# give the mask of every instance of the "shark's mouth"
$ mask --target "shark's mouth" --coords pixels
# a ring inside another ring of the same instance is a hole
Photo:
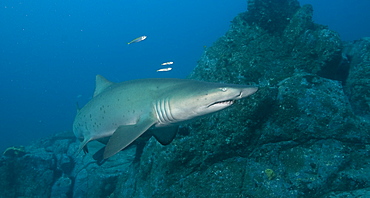
[[[229,106],[233,104],[235,100],[224,100],[226,101],[221,101],[215,102],[209,105],[208,104],[208,109],[209,107],[218,106]]]

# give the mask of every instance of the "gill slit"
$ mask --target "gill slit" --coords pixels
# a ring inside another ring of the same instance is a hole
[[[169,100],[167,97],[166,99],[160,100],[156,102],[155,107],[155,111],[157,115],[157,117],[160,123],[170,123],[175,120],[171,113],[171,109],[170,107]]]

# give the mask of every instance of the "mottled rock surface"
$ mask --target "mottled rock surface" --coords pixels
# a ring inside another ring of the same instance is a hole
[[[91,156],[104,145],[96,142],[89,143],[89,155],[76,154],[78,143],[71,133],[61,133],[26,147],[27,155],[0,158],[0,187],[3,197],[155,197],[249,197],[253,198],[304,197],[340,198],[345,197],[370,197],[370,121],[369,83],[370,75],[370,40],[366,38],[343,44],[338,34],[324,26],[312,22],[312,8],[309,4],[300,7],[297,0],[278,0],[274,1],[248,0],[248,11],[235,17],[228,32],[204,52],[190,78],[218,82],[260,85],[260,90],[249,98],[238,102],[226,110],[182,127],[180,133],[170,145],[162,146],[153,138],[148,141],[139,160],[135,156],[135,147],[124,150],[100,165]]]
[[[133,147],[124,152],[122,152],[100,165],[93,159],[92,155],[104,145],[97,142],[93,142],[89,145],[90,153],[86,155],[76,153],[79,145],[72,132],[63,132],[52,137],[40,140],[25,148],[27,153],[24,157],[7,157],[3,156],[0,160],[0,171],[1,181],[0,179],[1,198],[14,197],[29,197],[46,198],[51,197],[55,198],[82,197],[106,197],[112,193],[115,189],[118,176],[125,175],[135,156],[135,148]]]
[[[346,47],[344,49],[344,53],[345,61],[349,63],[350,67],[348,79],[346,85],[346,89],[353,108],[356,113],[366,117],[369,119],[370,111],[370,37],[355,41],[351,43],[347,43]]]

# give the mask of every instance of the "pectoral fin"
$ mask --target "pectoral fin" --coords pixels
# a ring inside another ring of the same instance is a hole
[[[154,137],[158,140],[157,141],[161,143],[162,145],[166,145],[170,144],[175,137],[177,133],[179,126],[174,126],[170,127],[167,127],[154,129],[153,132]]]
[[[118,127],[111,137],[110,138],[104,152],[104,159],[106,159],[112,156],[122,150],[139,137],[145,132],[154,124],[154,120],[153,120],[149,118],[144,118],[146,119],[141,119],[134,125],[125,125]]]

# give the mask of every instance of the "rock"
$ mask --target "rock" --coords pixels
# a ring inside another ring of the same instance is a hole
[[[98,165],[96,161],[91,156],[104,145],[97,142],[92,142],[89,146],[91,153],[84,155],[75,155],[79,145],[73,134],[69,132],[63,132],[55,135],[51,137],[40,140],[25,148],[27,155],[16,157],[2,157],[0,160],[0,189],[2,189],[2,196],[7,197],[99,197],[105,197],[111,194],[115,189],[118,176],[121,176],[128,173],[120,170],[126,170],[131,164],[135,157],[135,146],[114,156],[101,165]]]
[[[6,149],[3,153],[4,156],[12,158],[15,158],[24,156],[27,152],[25,150],[24,146],[20,146],[18,147],[10,147]]]
[[[55,161],[53,158],[52,154],[46,152],[42,149],[38,149],[40,150],[30,152],[30,153],[18,158],[2,158],[1,161],[2,166],[0,167],[1,177],[1,182],[2,196],[9,197],[45,197],[50,197],[51,187],[54,181],[54,177]]]
[[[51,192],[51,198],[66,198],[71,197],[72,185],[72,180],[68,176],[64,175],[58,179],[54,184],[52,187]]]
[[[369,37],[347,44],[344,51],[345,56],[350,63],[350,66],[348,78],[346,82],[346,90],[348,93],[349,99],[351,103],[355,113],[360,115],[370,120],[370,92],[367,90],[370,90],[370,37]]]
[[[350,191],[344,191],[346,192],[340,191],[336,192],[332,192],[327,195],[323,196],[323,198],[334,198],[355,197],[370,197],[370,188],[364,188],[366,189],[361,189]]]
[[[248,0],[248,12],[245,13],[245,21],[252,25],[257,25],[262,28],[273,34],[278,34],[282,32],[289,22],[292,17],[297,11],[300,7],[298,1],[294,0],[265,1],[257,0]]]
[[[282,80],[296,73],[305,72],[332,79],[344,81],[343,76],[337,74],[341,70],[338,66],[342,59],[342,42],[339,36],[336,32],[330,30],[323,26],[312,23],[312,7],[308,5],[298,9],[294,6],[283,9],[297,10],[295,14],[288,14],[292,15],[284,26],[284,30],[279,34],[273,34],[265,30],[255,23],[248,23],[245,18],[246,13],[238,15],[232,22],[230,30],[222,37],[215,42],[214,45],[206,49],[190,77],[195,79],[219,82],[238,83],[244,84],[252,82],[261,86],[266,85],[275,85]]]
[[[97,142],[90,142],[89,145],[89,153],[83,156],[80,156],[75,159],[76,163],[72,173],[71,174],[74,178],[73,197],[108,197],[115,190],[118,177],[125,178],[127,174],[126,170],[131,166],[134,160],[135,156],[135,147],[131,147],[113,156],[106,161],[100,165],[93,159],[92,155],[104,145]]]
[[[277,108],[275,109],[273,119],[266,122],[266,126],[271,128],[263,134],[270,137],[269,141],[276,140],[292,140],[304,142],[310,139],[326,139],[331,138],[340,139],[344,141],[362,142],[364,143],[369,141],[369,137],[366,134],[368,130],[363,131],[357,131],[362,121],[353,113],[342,86],[340,82],[335,81],[308,74],[298,74],[279,82],[279,92],[277,96],[278,103],[276,104]]]

